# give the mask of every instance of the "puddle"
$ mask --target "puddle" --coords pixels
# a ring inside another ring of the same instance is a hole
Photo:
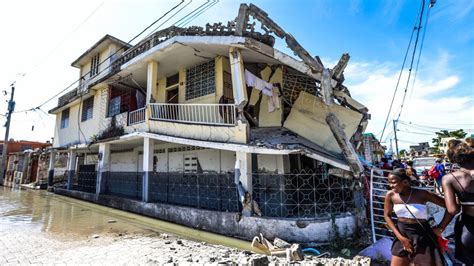
[[[241,249],[250,250],[250,242],[202,231],[126,212],[58,195],[45,191],[23,190],[0,187],[0,233],[13,229],[26,230],[36,233],[47,233],[54,237],[70,240],[89,238],[94,235],[131,236],[157,236],[161,233],[176,235],[182,238],[226,246]]]

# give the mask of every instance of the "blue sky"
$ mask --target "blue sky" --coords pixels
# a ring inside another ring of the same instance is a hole
[[[47,0],[41,2],[30,0],[17,0],[0,4],[0,24],[0,35],[4,37],[0,47],[1,90],[7,89],[10,82],[17,81],[16,101],[18,110],[31,108],[64,88],[79,76],[79,71],[69,65],[74,60],[105,34],[110,34],[126,42],[179,1],[137,0],[71,1]],[[341,0],[283,1],[269,0],[253,2],[267,12],[272,19],[293,36],[314,56],[319,55],[326,67],[333,67],[343,52],[349,52],[351,59],[345,73],[346,84],[355,98],[369,107],[372,119],[367,130],[376,134],[381,132],[408,42],[421,2],[413,0],[391,0],[383,1]],[[431,11],[415,86],[410,85],[401,121],[441,128],[474,128],[474,5],[474,1],[464,0],[454,1],[438,0]],[[16,139],[31,139],[43,141],[53,136],[54,119],[39,111],[15,114],[10,136]],[[216,5],[190,24],[202,25],[206,22],[225,22],[236,17],[240,1],[220,0]],[[406,126],[400,125],[400,147],[406,147],[416,142],[430,140],[436,128]],[[398,113],[406,77],[405,71],[394,104],[394,112]],[[171,23],[205,1],[195,0],[184,10],[168,23]],[[291,55],[283,40],[277,40],[276,47]],[[55,107],[55,100],[43,106],[45,111]],[[383,140],[393,138],[390,128]],[[6,104],[1,100],[0,110],[6,110]],[[0,135],[4,135],[4,128],[0,128]]]

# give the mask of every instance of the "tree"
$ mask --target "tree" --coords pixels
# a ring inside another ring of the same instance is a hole
[[[407,151],[405,149],[401,149],[399,152],[399,158],[404,157],[406,155]]]
[[[465,137],[467,134],[463,129],[459,129],[457,130],[452,131],[444,130],[440,130],[439,132],[435,132],[435,133],[437,136],[437,137],[432,139],[432,141],[434,148],[436,152],[439,152],[439,147],[441,143],[441,139],[444,138],[449,137],[453,137],[457,139],[461,139]]]

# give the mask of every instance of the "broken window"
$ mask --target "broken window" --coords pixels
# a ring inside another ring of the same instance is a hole
[[[93,57],[92,57],[91,61],[90,76],[91,78],[99,73],[99,67],[100,61],[99,63],[100,55],[98,54]]]
[[[136,90],[128,88],[124,88],[112,86],[109,89],[109,96],[110,100],[108,104],[108,108],[107,117],[109,117],[125,112],[136,110],[137,106]]]
[[[82,111],[81,120],[83,122],[93,118],[93,108],[94,98],[92,97],[89,98],[83,101],[82,107]]]
[[[64,110],[63,110],[61,114],[61,119],[60,126],[61,130],[63,128],[67,128],[69,124],[69,108]]]
[[[191,68],[186,71],[186,91],[185,96],[186,100],[188,100],[215,93],[215,64],[214,59],[208,62]]]

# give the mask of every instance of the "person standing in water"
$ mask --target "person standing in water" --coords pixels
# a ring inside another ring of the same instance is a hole
[[[437,239],[433,230],[439,230],[446,227],[452,217],[448,212],[445,212],[443,219],[437,228],[433,229],[429,226],[426,205],[428,201],[445,208],[445,203],[444,199],[437,195],[428,191],[410,187],[410,178],[406,173],[406,169],[398,168],[388,175],[388,180],[391,190],[386,193],[384,207],[384,217],[387,224],[393,232],[396,237],[392,246],[392,266],[399,265],[410,265],[410,263],[415,263],[415,265],[443,265],[438,263],[436,257],[441,258],[441,254],[437,247]],[[394,211],[398,219],[397,224],[391,219]]]

